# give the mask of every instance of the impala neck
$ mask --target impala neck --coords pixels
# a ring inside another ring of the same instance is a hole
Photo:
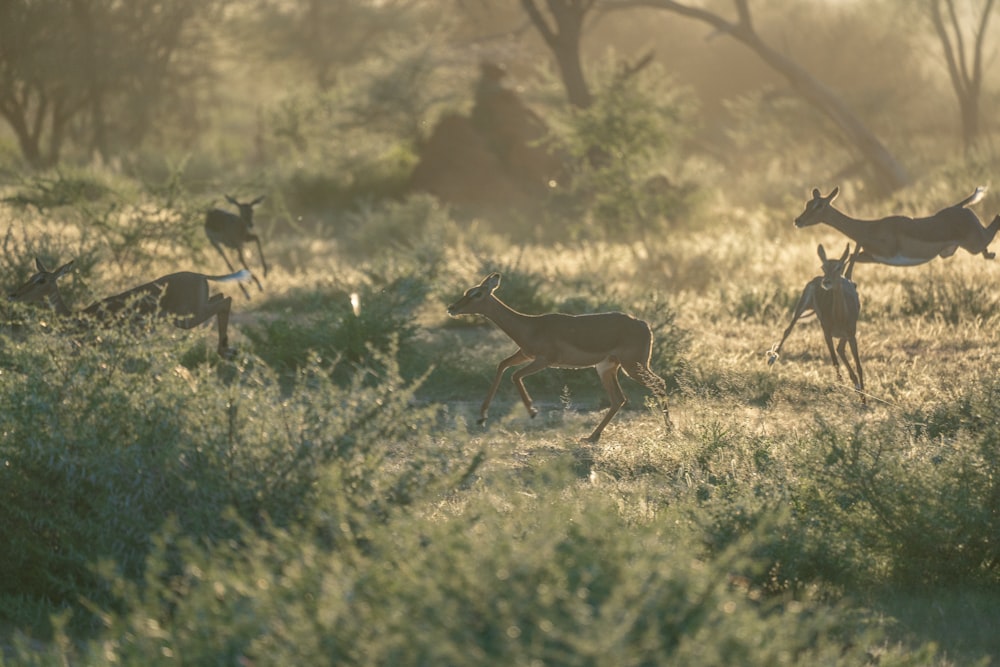
[[[520,345],[524,339],[530,336],[532,322],[537,316],[526,315],[513,309],[492,294],[481,302],[480,313],[492,321],[513,340]]]
[[[856,238],[855,233],[863,233],[866,222],[861,220],[852,218],[829,205],[824,212],[821,221],[834,228],[851,238]]]
[[[48,301],[56,313],[61,316],[68,316],[72,314],[71,311],[65,303],[59,290],[57,289],[48,295]]]

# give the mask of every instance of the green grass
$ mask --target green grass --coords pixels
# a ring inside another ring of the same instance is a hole
[[[994,662],[1000,653],[991,629],[1000,604],[1000,527],[997,312],[990,296],[1000,265],[965,255],[913,269],[861,266],[855,274],[863,304],[859,335],[869,408],[833,373],[815,320],[799,324],[777,365],[767,366],[766,350],[781,336],[800,288],[818,272],[815,243],[842,243],[835,234],[795,232],[748,214],[741,226],[676,232],[644,263],[631,247],[605,243],[514,246],[484,228],[467,236],[436,210],[423,237],[360,255],[358,244],[341,253],[324,240],[273,239],[274,271],[249,301],[234,291],[233,361],[214,358],[214,329],[78,333],[52,329],[49,312],[19,309],[0,337],[0,511],[3,521],[0,639],[6,664],[474,664],[809,664],[952,665]],[[444,308],[493,269],[505,272],[498,296],[526,312],[624,309],[648,320],[657,335],[652,367],[670,381],[675,433],[667,435],[645,388],[623,379],[630,402],[595,445],[581,443],[607,407],[594,370],[546,370],[525,381],[541,412],[530,419],[507,376],[482,427],[475,420],[497,365],[515,346],[492,325],[448,318]],[[7,247],[6,267],[29,267],[35,243],[64,249],[76,218],[68,213],[64,229],[38,221]],[[98,262],[88,265],[86,293],[109,293],[128,279]],[[423,209],[403,204],[380,216],[366,243]],[[101,257],[101,245],[77,238],[77,249]],[[777,239],[747,253],[747,235]],[[174,261],[168,252],[150,270],[166,273]],[[351,311],[349,293],[360,294],[360,314]]]

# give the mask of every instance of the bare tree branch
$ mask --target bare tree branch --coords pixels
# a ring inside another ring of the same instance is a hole
[[[734,22],[706,9],[671,0],[608,0],[608,6],[619,9],[635,7],[661,9],[705,23],[741,42],[755,52],[766,64],[786,78],[794,90],[808,103],[835,123],[872,168],[881,189],[891,191],[908,184],[909,177],[904,168],[839,95],[793,60],[766,44],[754,29],[748,0],[733,0],[738,19]]]

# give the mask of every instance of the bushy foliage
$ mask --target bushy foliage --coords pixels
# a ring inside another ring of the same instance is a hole
[[[130,580],[141,573],[153,536],[174,515],[178,532],[200,540],[213,541],[237,536],[236,522],[255,527],[295,525],[314,508],[321,495],[330,521],[325,538],[337,544],[365,539],[365,527],[388,518],[394,508],[407,505],[468,464],[460,442],[434,444],[428,439],[438,408],[411,406],[418,384],[402,381],[393,356],[379,355],[379,370],[358,370],[345,385],[337,384],[314,357],[292,378],[283,380],[254,356],[243,357],[234,363],[188,369],[177,365],[163,343],[108,331],[94,341],[41,335],[4,343],[0,452],[5,538],[0,548],[7,567],[0,594],[74,605],[85,599],[103,607],[111,602],[108,591],[91,570],[94,563],[110,558]]]
[[[653,65],[646,70],[605,73],[604,81],[590,108],[570,110],[552,140],[572,158],[576,168],[571,176],[570,191],[573,197],[568,214],[591,220],[599,238],[642,242],[648,252],[657,246],[652,242],[674,222],[689,213],[695,201],[696,187],[687,183],[674,183],[671,179],[676,177],[669,155],[684,136],[689,102],[668,85],[662,72]]]
[[[301,368],[317,361],[324,364],[345,365],[334,373],[342,378],[347,367],[381,366],[381,355],[398,347],[412,354],[412,342],[417,330],[413,313],[424,302],[429,286],[423,276],[403,275],[391,279],[379,278],[360,286],[352,294],[342,290],[309,292],[273,302],[269,308],[278,313],[277,317],[266,316],[258,323],[247,328],[245,332],[269,365],[285,369]]]
[[[169,527],[156,541],[141,587],[110,575],[118,597],[129,602],[125,611],[108,613],[104,635],[75,654],[80,665],[110,659],[128,664],[168,664],[179,658],[197,663],[258,661],[323,665],[421,664],[609,664],[856,664],[864,661],[872,638],[861,644],[844,643],[840,633],[853,630],[850,622],[811,600],[768,602],[729,574],[742,559],[737,548],[711,560],[700,559],[688,543],[666,538],[670,520],[623,530],[616,506],[596,491],[568,503],[547,493],[498,512],[486,494],[476,499],[470,514],[430,521],[410,517],[392,523],[363,551],[329,550],[297,531],[270,530],[266,539],[249,534],[242,541],[201,546]]]

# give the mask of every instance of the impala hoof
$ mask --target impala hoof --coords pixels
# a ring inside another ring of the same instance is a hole
[[[768,355],[768,362],[767,362],[769,366],[774,364],[778,358],[778,354],[774,353],[775,352],[770,352]]]
[[[484,427],[487,421],[487,417],[481,417],[476,422],[478,426],[483,427]]]

